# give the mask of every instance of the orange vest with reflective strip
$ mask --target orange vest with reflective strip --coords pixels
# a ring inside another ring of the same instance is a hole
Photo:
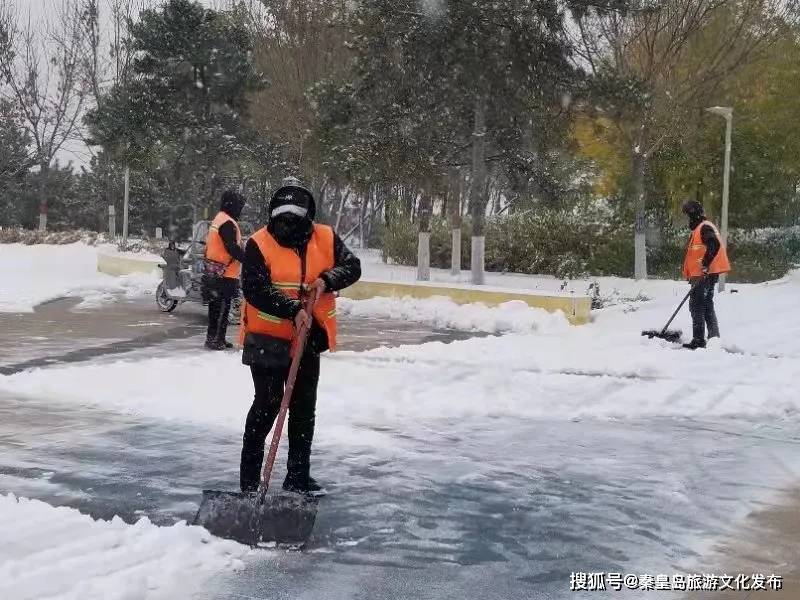
[[[212,261],[227,265],[223,275],[224,277],[238,279],[241,271],[241,266],[240,262],[233,259],[226,249],[223,241],[219,233],[219,228],[225,223],[229,221],[233,223],[236,231],[236,243],[241,244],[241,233],[238,224],[231,216],[221,210],[215,217],[211,224],[207,235],[206,242],[205,258]]]
[[[702,240],[701,231],[703,226],[708,225],[713,229],[720,244],[720,248],[714,259],[709,266],[708,273],[713,274],[729,273],[731,269],[726,249],[717,228],[709,221],[703,221],[691,233],[687,247],[683,270],[684,276],[688,279],[692,277],[699,277],[703,275],[702,262],[706,252],[706,247]]]
[[[270,272],[272,285],[291,298],[300,299],[301,290],[319,278],[321,274],[334,267],[334,237],[333,228],[315,223],[313,232],[306,249],[304,278],[300,258],[294,250],[279,245],[266,228],[259,229],[251,238],[258,246]],[[263,334],[291,341],[294,336],[293,322],[258,310],[249,303],[245,303],[241,330],[243,339],[245,333]],[[326,331],[330,351],[335,350],[337,330],[335,294],[328,292],[321,295],[313,311],[314,320]]]

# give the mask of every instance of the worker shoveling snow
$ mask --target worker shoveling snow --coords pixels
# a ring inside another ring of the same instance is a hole
[[[193,524],[203,526],[215,535],[253,546],[274,543],[302,546],[312,533],[317,511],[317,499],[308,493],[285,492],[277,494],[268,494],[270,482],[285,420],[289,409],[302,357],[305,350],[308,333],[308,323],[302,323],[299,328],[293,355],[273,433],[268,455],[262,469],[259,485],[255,491],[234,492],[215,490],[204,490],[201,504]],[[316,298],[309,295],[304,306],[308,315],[312,314]]]

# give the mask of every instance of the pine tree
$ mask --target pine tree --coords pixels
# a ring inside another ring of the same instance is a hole
[[[203,209],[214,204],[226,174],[238,172],[238,163],[248,160],[250,149],[242,142],[248,139],[245,123],[248,92],[261,84],[252,66],[252,39],[242,11],[213,11],[189,0],[171,0],[159,8],[142,11],[139,20],[130,27],[132,49],[135,53],[130,80],[114,87],[105,101],[87,117],[95,143],[100,144],[120,162],[130,162],[134,167],[162,176],[165,199],[171,203],[170,225],[174,225],[176,217],[194,219],[202,216]]]
[[[557,1],[507,0],[502,2],[415,0],[379,0],[359,4],[353,15],[353,44],[356,54],[353,80],[335,92],[329,89],[320,99],[324,137],[329,141],[331,154],[339,154],[344,167],[372,180],[394,182],[416,181],[424,199],[442,181],[449,180],[452,167],[470,172],[470,209],[473,231],[473,282],[483,283],[482,240],[487,202],[487,179],[491,164],[498,173],[513,174],[518,196],[528,194],[536,174],[544,171],[546,151],[557,131],[565,131],[556,114],[575,83],[576,73],[568,61],[570,51],[563,35],[564,17]]]
[[[24,212],[21,198],[27,172],[33,162],[29,152],[30,139],[12,105],[5,101],[0,101],[0,225],[5,226],[13,225],[18,226],[22,224]]]

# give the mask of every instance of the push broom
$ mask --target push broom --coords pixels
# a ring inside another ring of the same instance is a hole
[[[643,330],[641,335],[652,339],[654,338],[663,339],[672,343],[677,342],[682,338],[682,330],[670,330],[669,327],[675,318],[689,298],[697,283],[693,283],[689,291],[685,296],[664,327],[660,330]]]

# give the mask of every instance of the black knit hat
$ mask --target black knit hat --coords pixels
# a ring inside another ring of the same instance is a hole
[[[222,193],[220,204],[220,209],[235,219],[238,219],[246,203],[246,198],[235,190],[233,189],[228,189]]]
[[[285,183],[273,193],[268,209],[269,219],[280,214],[288,213],[306,217],[313,221],[316,213],[316,207],[314,198],[312,192],[297,182],[288,183],[284,179]]]
[[[682,207],[682,212],[690,218],[695,219],[699,218],[704,216],[704,209],[702,205],[698,202],[694,200],[687,200]]]

